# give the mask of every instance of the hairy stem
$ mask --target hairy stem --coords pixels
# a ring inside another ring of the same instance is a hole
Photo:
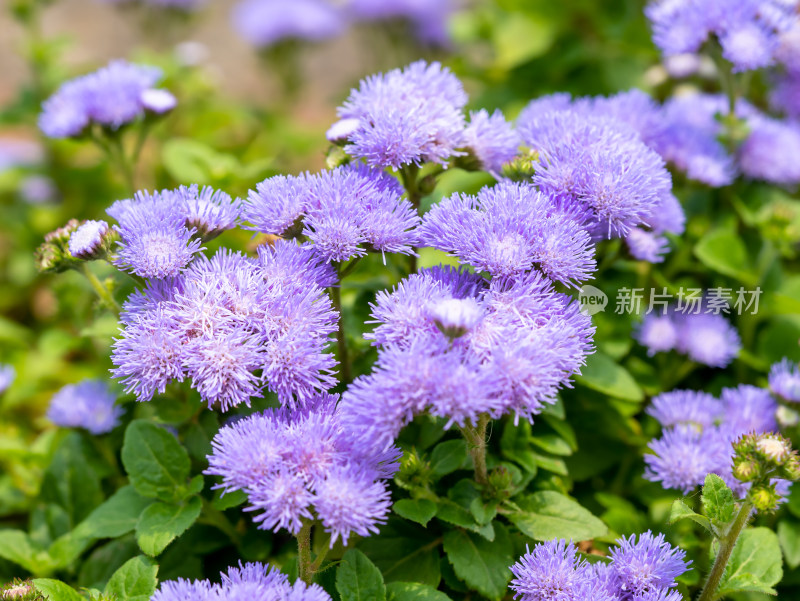
[[[310,521],[305,521],[297,535],[298,549],[298,578],[308,584],[312,583],[314,572],[314,567],[311,561],[311,529],[312,525]]]
[[[81,267],[81,271],[87,279],[103,303],[110,309],[118,313],[119,313],[121,309],[111,293],[90,269],[88,263],[83,263]]]
[[[339,315],[339,322],[336,336],[342,380],[345,383],[349,383],[352,379],[352,375],[349,360],[341,301],[341,278],[338,286],[333,286],[329,289],[333,306]]]
[[[486,437],[487,429],[490,419],[489,414],[480,414],[477,425],[466,424],[461,430],[466,440],[469,452],[474,464],[475,478],[476,482],[481,485],[488,485],[488,473],[486,459]]]
[[[697,601],[713,601],[716,597],[716,593],[733,550],[740,534],[746,525],[753,507],[749,500],[744,500],[739,511],[730,527],[723,537],[720,538],[720,546],[710,573],[702,590]]]

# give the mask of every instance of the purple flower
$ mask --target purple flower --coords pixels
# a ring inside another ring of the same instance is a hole
[[[183,203],[182,211],[185,217],[185,224],[187,228],[196,230],[204,240],[210,240],[225,231],[234,228],[237,224],[241,209],[241,199],[232,200],[228,194],[207,186],[200,188],[195,184],[189,187],[181,186],[176,193]]]
[[[659,421],[664,428],[684,424],[695,425],[701,429],[713,426],[717,420],[722,418],[724,411],[723,404],[708,393],[689,390],[676,390],[669,392],[665,392],[653,398],[651,407],[646,412]]]
[[[738,150],[738,159],[742,173],[749,178],[763,180],[777,185],[792,186],[800,183],[800,167],[792,157],[800,153],[800,126],[793,122],[781,121],[763,116],[756,116],[748,120],[750,133]]]
[[[587,280],[596,267],[590,235],[577,219],[575,214],[529,185],[506,182],[502,182],[492,188],[483,188],[476,197],[457,194],[443,200],[426,214],[419,229],[420,239],[427,245],[454,254],[462,261],[499,278],[516,278],[536,267],[552,279],[570,285]]]
[[[318,255],[313,245],[309,244],[298,244],[292,241],[278,239],[271,245],[262,245],[257,248],[259,265],[264,276],[272,285],[293,288],[297,281],[312,282],[320,288],[327,288],[338,284],[338,279],[336,273],[331,264]]]
[[[498,109],[491,115],[483,109],[477,112],[470,112],[470,121],[464,132],[464,145],[479,161],[483,169],[497,176],[500,172],[504,163],[508,162],[516,156],[520,141],[519,137],[510,123],[506,121],[502,113]]]
[[[455,338],[462,336],[473,329],[483,319],[483,310],[481,306],[475,299],[469,298],[462,299],[456,298],[447,298],[433,305],[430,312],[437,327],[448,337]]]
[[[631,228],[648,224],[648,219],[671,190],[671,179],[660,157],[647,146],[634,128],[617,118],[593,112],[587,100],[573,107],[565,106],[567,98],[559,97],[549,102],[536,101],[524,110],[518,121],[518,130],[524,142],[540,154],[534,181],[542,191],[577,204],[588,212],[588,221],[596,223],[597,234],[602,237],[612,237],[626,234]]]
[[[738,354],[741,349],[741,343],[738,333],[733,325],[720,314],[699,313],[695,314],[674,314],[678,330],[677,350],[696,362],[713,367],[722,368],[727,366]]]
[[[664,430],[661,438],[652,440],[648,446],[653,453],[643,456],[646,465],[645,478],[655,482],[661,482],[664,488],[681,490],[686,495],[702,483],[708,473],[724,473],[729,467],[732,452],[729,439],[714,428],[699,431],[694,426],[680,426]]]
[[[78,136],[91,122],[113,129],[117,129],[143,115],[146,110],[165,111],[164,98],[165,91],[160,91],[154,96],[154,86],[162,77],[161,71],[153,67],[132,64],[122,60],[115,60],[99,70],[65,83],[49,98],[44,102],[39,120],[40,129],[49,137],[58,138]]]
[[[663,255],[669,250],[669,244],[666,238],[649,231],[639,228],[631,228],[625,236],[625,241],[631,255],[636,259],[653,263],[661,263],[664,259]]]
[[[279,572],[277,568],[259,563],[239,564],[239,567],[230,567],[227,573],[221,573],[221,583],[213,584],[206,580],[192,581],[182,579],[161,582],[151,601],[210,601],[256,599],[271,599],[291,601],[330,601],[330,596],[317,584],[308,585],[300,580],[290,585],[287,576]]]
[[[349,9],[355,18],[365,20],[375,20],[404,19],[410,22],[414,28],[414,32],[421,41],[444,47],[449,42],[446,27],[447,16],[455,9],[455,3],[450,0],[352,0]]]
[[[419,217],[409,201],[401,198],[402,190],[396,180],[388,175],[361,165],[343,167],[313,175],[308,174],[297,177],[278,176],[264,181],[250,192],[243,211],[244,218],[252,223],[252,228],[264,233],[288,236],[303,234],[311,241],[315,252],[327,261],[343,261],[366,254],[367,249],[381,252],[412,253],[417,240],[415,229],[419,222]]]
[[[530,419],[542,409],[581,367],[591,350],[592,323],[568,297],[555,293],[548,279],[535,272],[514,281],[493,280],[490,284],[472,274],[440,267],[422,271],[401,282],[393,292],[378,294],[372,313],[378,323],[374,333],[367,336],[381,346],[373,372],[354,381],[345,393],[342,402],[343,419],[362,431],[363,438],[387,445],[416,414],[426,411],[448,419],[448,425],[472,422],[485,412],[494,417],[512,412]],[[471,327],[459,337],[452,339],[439,328],[441,305],[452,301],[477,303],[479,313],[470,317]]]
[[[536,544],[532,552],[529,547],[526,554],[510,567],[513,577],[509,586],[515,593],[515,599],[520,598],[524,601],[583,601],[588,598],[583,594],[587,582],[593,579],[592,569],[578,555],[575,545],[560,539]]]
[[[800,115],[800,79],[797,72],[791,72],[778,76],[774,79],[772,89],[770,93],[770,104],[773,109],[783,114],[792,119],[797,119]]]
[[[107,433],[119,424],[119,419],[124,412],[121,408],[115,405],[116,398],[109,389],[106,383],[101,381],[86,380],[80,383],[65,386],[52,397],[47,414],[48,419],[59,426],[68,427],[83,428],[96,435]]]
[[[766,389],[748,385],[742,384],[734,388],[726,388],[722,390],[721,400],[724,405],[724,424],[730,431],[733,438],[752,432],[759,433],[777,431],[776,413],[778,405]]]
[[[352,156],[365,159],[369,165],[380,168],[387,167],[398,168],[404,165],[431,162],[443,164],[452,156],[457,156],[464,142],[464,119],[463,110],[467,97],[458,79],[447,69],[436,63],[428,64],[419,60],[402,70],[397,69],[362,80],[358,89],[353,91],[338,112],[341,119],[359,119],[360,126],[348,137],[350,144],[345,148]]]
[[[668,314],[663,315],[653,312],[646,315],[635,331],[634,337],[639,343],[648,348],[647,354],[651,357],[658,352],[666,352],[676,349],[678,338],[678,329],[672,315]]]
[[[77,258],[86,259],[91,258],[95,253],[99,251],[109,230],[108,224],[104,221],[87,220],[72,233],[69,240],[68,247],[72,256]]]
[[[331,545],[340,537],[346,542],[351,532],[366,537],[385,521],[390,507],[389,493],[384,481],[397,470],[396,451],[374,453],[376,447],[373,443],[354,444],[355,434],[341,418],[336,406],[336,396],[323,394],[310,401],[304,410],[270,410],[244,418],[220,429],[212,442],[213,450],[206,473],[223,477],[218,487],[225,491],[242,490],[246,492],[251,504],[247,509],[259,513],[255,518],[260,528],[274,530],[286,529],[296,535],[305,520],[313,520],[312,508],[331,536]]]
[[[344,18],[340,11],[329,3],[322,0],[242,0],[234,8],[231,14],[232,24],[237,33],[248,42],[260,49],[269,47],[285,40],[295,39],[316,42],[336,37],[343,32],[345,25]]]
[[[663,534],[654,535],[648,531],[640,535],[637,542],[635,535],[617,540],[619,546],[611,550],[612,566],[611,572],[618,585],[623,598],[630,598],[634,596],[666,589],[676,586],[675,579],[689,569],[690,561],[686,562],[684,550],[674,548],[664,540]]]
[[[797,364],[785,357],[783,360],[772,365],[769,375],[769,385],[772,392],[779,397],[788,402],[800,402],[800,369]]]
[[[329,335],[336,329],[337,315],[318,283],[320,277],[319,260],[311,253],[306,253],[309,263],[303,270],[300,257],[287,246],[279,252],[262,252],[260,262],[221,249],[211,260],[201,256],[180,277],[138,292],[124,305],[122,337],[115,342],[112,360],[116,367],[114,372],[140,400],[149,400],[155,392],[162,393],[169,380],[187,377],[209,405],[219,403],[223,410],[243,403],[248,405],[252,396],[260,396],[263,386],[275,392],[283,404],[301,404],[334,384],[331,372],[335,364],[333,356],[325,351]],[[291,281],[283,275],[273,281],[269,274],[284,274],[292,266],[299,269]]]
[[[2,395],[13,383],[16,377],[16,371],[12,365],[8,364],[0,364],[0,395]]]

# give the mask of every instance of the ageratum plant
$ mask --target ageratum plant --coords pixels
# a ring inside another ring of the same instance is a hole
[[[564,82],[519,91],[527,63],[515,64],[490,95],[502,63],[419,60],[366,77],[341,98],[335,120],[315,129],[325,157],[298,156],[295,169],[244,163],[260,132],[274,132],[300,96],[298,50],[341,34],[350,20],[403,19],[421,39],[445,47],[442,21],[453,7],[408,3],[245,0],[234,7],[232,23],[282,77],[284,97],[260,115],[250,137],[230,137],[231,155],[202,141],[204,90],[187,84],[170,68],[122,61],[57,85],[35,109],[47,152],[44,169],[64,188],[66,213],[44,235],[33,257],[43,297],[83,307],[40,336],[48,353],[63,347],[66,377],[40,393],[33,365],[49,355],[35,346],[1,357],[0,412],[13,418],[0,431],[0,520],[0,598],[77,601],[391,600],[656,601],[739,599],[751,594],[793,596],[800,561],[797,481],[800,389],[797,258],[800,173],[790,157],[800,142],[791,96],[800,13],[794,2],[652,1],[636,18],[649,20],[662,60],[637,80],[651,88],[600,92]],[[506,18],[525,28],[534,12],[511,15],[490,3],[460,14],[459,35],[504,40]],[[71,194],[97,186],[105,212],[66,209]],[[148,14],[194,13],[200,3],[147,1]],[[84,173],[87,189],[69,183],[99,148],[105,167]],[[21,23],[32,24],[41,6],[15,7]]]

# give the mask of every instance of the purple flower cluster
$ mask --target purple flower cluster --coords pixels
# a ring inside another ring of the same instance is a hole
[[[116,398],[104,381],[86,380],[77,384],[68,385],[64,387],[52,397],[47,413],[47,418],[57,426],[76,428],[82,428],[96,435],[107,433],[115,428],[124,412],[121,408],[115,405]]]
[[[638,327],[635,336],[638,342],[648,348],[648,355],[652,356],[656,353],[674,350],[689,357],[693,361],[712,367],[724,368],[736,357],[741,349],[741,340],[735,328],[723,315],[715,313],[682,313],[668,310],[665,314],[649,313]]]
[[[227,573],[223,573],[219,584],[209,582],[208,580],[194,581],[183,579],[162,582],[150,601],[230,601],[234,600],[267,601],[330,601],[331,597],[317,584],[308,585],[298,579],[293,585],[289,583],[288,578],[274,567],[258,563],[241,564],[237,567],[230,567]]]
[[[633,535],[618,539],[616,548],[612,549],[609,563],[590,564],[581,558],[575,545],[562,540],[555,540],[537,544],[510,567],[514,577],[509,586],[522,601],[681,601],[683,597],[672,588],[677,586],[676,579],[688,570],[691,561],[685,561],[685,551],[673,547],[665,540],[663,534],[654,535],[649,531],[638,536]]]
[[[64,84],[50,97],[43,104],[38,126],[46,136],[53,138],[77,137],[91,124],[95,123],[114,130],[144,115],[146,111],[162,113],[174,108],[177,100],[168,92],[153,88],[162,77],[161,71],[154,67],[132,64],[122,60],[117,60],[95,72],[72,80]]]
[[[361,164],[342,167],[312,175],[288,176],[275,176],[258,184],[255,191],[250,191],[243,210],[243,218],[251,223],[250,228],[264,233],[290,237],[302,234],[312,242],[316,253],[325,260],[338,262],[365,255],[368,249],[373,251],[411,254],[417,242],[415,229],[419,222],[419,217],[409,201],[401,198],[402,190],[395,178]]]
[[[779,405],[767,390],[749,385],[741,385],[735,388],[724,388],[719,400],[706,393],[687,390],[677,390],[662,394],[654,398],[648,413],[659,421],[664,429],[661,437],[652,441],[649,446],[652,453],[645,456],[646,469],[645,478],[661,483],[666,488],[677,489],[687,493],[702,484],[707,474],[716,473],[736,492],[743,495],[748,486],[735,479],[732,472],[733,442],[745,434],[777,431],[776,414]]]
[[[153,281],[130,297],[123,307],[121,338],[116,340],[112,354],[113,372],[140,401],[149,401],[156,392],[163,393],[169,381],[189,379],[209,406],[217,402],[225,410],[261,395],[264,387],[276,393],[284,405],[301,405],[319,391],[328,389],[336,382],[332,374],[335,363],[333,356],[325,351],[329,335],[336,330],[338,317],[322,287],[333,283],[334,273],[309,248],[290,241],[277,241],[274,247],[262,247],[256,260],[222,249],[212,258],[198,257],[186,271],[171,278]]]
[[[336,37],[344,31],[346,24],[342,11],[326,0],[243,0],[232,9],[231,16],[233,27],[242,38],[258,48],[266,48],[284,40],[298,39],[316,42]]]
[[[452,0],[350,0],[349,9],[354,18],[367,21],[401,19],[408,21],[412,26],[417,37],[423,42],[438,46],[446,46],[448,42],[446,23],[448,17],[455,7],[456,3]]]
[[[592,349],[591,341],[594,331],[591,322],[567,296],[555,292],[551,282],[540,274],[532,272],[513,281],[495,279],[491,283],[467,271],[436,267],[407,277],[392,291],[378,294],[372,313],[378,325],[369,337],[380,349],[372,374],[358,378],[344,394],[342,402],[343,419],[368,440],[387,445],[414,416],[425,411],[461,426],[476,421],[481,413],[496,417],[512,412],[529,419],[554,400],[556,392],[578,371]]]
[[[335,136],[347,140],[346,151],[354,157],[365,159],[369,165],[380,168],[389,167],[396,169],[405,165],[433,162],[445,165],[448,159],[461,154],[460,148],[465,144],[465,118],[463,110],[468,98],[460,81],[446,68],[437,63],[428,64],[423,61],[418,61],[401,70],[397,69],[363,79],[358,89],[353,90],[344,104],[337,110],[341,121],[336,129],[347,131],[347,135]]]
[[[800,402],[800,368],[796,362],[792,362],[788,358],[784,358],[781,362],[774,364],[771,369],[769,375],[769,385],[772,393],[784,401],[792,403],[796,403]]]
[[[659,112],[654,102],[641,92],[632,91],[608,98],[584,98],[573,101],[566,93],[535,99],[521,113],[517,126],[522,140],[539,154],[534,182],[542,192],[574,208],[597,238],[624,237],[633,255],[642,260],[659,261],[667,248],[665,233],[682,234],[684,223],[683,211],[671,191],[671,178],[661,157],[651,148],[661,131]]]
[[[652,24],[655,43],[666,56],[698,52],[706,41],[713,36],[721,47],[723,57],[731,63],[735,71],[745,71],[767,67],[774,63],[780,44],[780,34],[789,30],[797,23],[796,2],[775,0],[738,0],[733,3],[722,0],[654,0],[646,9],[646,14]]]
[[[207,473],[222,477],[221,487],[225,493],[235,490],[246,491],[250,504],[247,510],[259,513],[254,519],[262,529],[277,531],[284,528],[296,535],[305,523],[318,519],[331,536],[331,547],[340,536],[345,545],[351,533],[368,537],[385,521],[391,505],[390,496],[386,482],[398,468],[399,450],[392,446],[377,454],[372,444],[360,445],[361,440],[344,423],[336,406],[336,396],[323,393],[310,400],[303,410],[270,410],[244,418],[222,428],[214,438]]]
[[[197,185],[151,193],[145,191],[137,192],[133,199],[117,201],[106,212],[120,224],[114,228],[119,232],[121,239],[115,265],[142,277],[160,279],[178,276],[201,248],[201,243],[236,225],[241,209],[241,202],[230,198],[227,194],[207,187],[199,189]]]
[[[462,261],[497,278],[512,279],[523,275],[535,267],[552,279],[570,285],[587,280],[596,268],[594,249],[590,234],[582,224],[582,218],[575,210],[564,203],[557,202],[528,184],[519,184],[504,181],[493,187],[481,189],[477,196],[456,194],[439,202],[425,216],[418,233],[423,244],[454,254]]]

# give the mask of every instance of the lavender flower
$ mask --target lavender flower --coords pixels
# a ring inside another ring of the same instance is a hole
[[[292,39],[316,42],[336,37],[344,30],[345,22],[342,14],[337,8],[323,0],[243,0],[232,10],[231,17],[233,26],[240,36],[259,49],[267,48],[283,41]]]
[[[296,535],[304,521],[313,519],[312,508],[331,536],[331,546],[340,536],[345,543],[352,532],[366,537],[385,521],[391,504],[385,480],[397,469],[395,449],[375,453],[373,444],[354,445],[354,433],[340,418],[335,396],[323,394],[311,400],[304,411],[270,410],[245,418],[221,429],[212,442],[213,452],[209,457],[209,468],[206,473],[223,477],[220,486],[226,493],[235,490],[245,490],[251,502],[249,510],[259,512],[255,519],[260,528],[274,530],[286,529]]]
[[[593,575],[590,566],[579,558],[575,545],[560,539],[536,544],[532,552],[528,547],[527,552],[510,568],[514,577],[509,586],[515,593],[515,599],[519,597],[524,601],[550,601],[554,599],[561,601],[581,601],[585,598],[582,593],[587,581],[592,579]]]
[[[318,283],[321,276],[319,260],[307,252],[308,264],[290,280],[284,276],[271,278],[301,264],[297,252],[281,247],[278,251],[261,253],[258,261],[222,249],[210,260],[202,256],[177,278],[149,285],[145,290],[134,295],[123,306],[121,338],[115,342],[112,358],[114,372],[141,401],[150,400],[155,392],[162,393],[170,380],[188,377],[209,406],[218,402],[223,410],[242,403],[249,404],[251,396],[260,396],[263,386],[274,392],[285,405],[303,404],[317,392],[329,388],[334,382],[331,372],[335,362],[330,354],[324,352],[329,336],[336,328],[337,315]]]
[[[792,122],[784,122],[759,115],[747,120],[751,132],[738,150],[738,159],[742,173],[749,178],[757,179],[784,186],[792,186],[800,183],[800,166],[791,158],[800,153],[800,126]]]
[[[313,175],[306,174],[296,177],[277,176],[258,184],[256,190],[250,192],[243,211],[244,218],[253,224],[251,228],[266,233],[291,237],[302,232],[313,244],[314,252],[327,261],[342,261],[366,254],[367,249],[383,252],[412,253],[417,240],[414,230],[419,222],[419,218],[409,201],[401,198],[402,190],[393,177],[360,165],[343,167]]]
[[[518,130],[524,142],[541,155],[534,180],[542,191],[581,206],[587,212],[587,221],[594,222],[597,235],[601,237],[623,236],[632,228],[649,224],[648,219],[671,190],[671,179],[660,157],[648,147],[633,127],[599,109],[593,110],[587,100],[570,107],[568,97],[559,96],[551,100],[533,101],[518,118]]]
[[[159,588],[152,597],[152,601],[215,601],[225,599],[284,599],[292,601],[330,601],[330,596],[317,584],[308,585],[300,580],[291,585],[287,576],[279,572],[277,568],[258,563],[241,564],[237,567],[230,567],[227,573],[221,574],[221,582],[212,584],[208,580],[192,581],[182,579],[161,582]]]
[[[501,171],[503,164],[513,159],[517,152],[520,142],[519,137],[498,109],[491,115],[483,109],[477,112],[470,112],[470,120],[464,132],[464,145],[478,160],[482,168],[496,176]]]
[[[495,280],[488,284],[477,276],[461,271],[438,267],[410,276],[389,293],[379,293],[372,314],[378,324],[374,332],[366,336],[382,347],[372,373],[357,379],[344,394],[342,403],[343,419],[368,440],[375,440],[380,445],[388,444],[415,415],[424,411],[446,418],[449,424],[465,425],[484,413],[495,417],[512,412],[530,419],[552,401],[556,393],[582,365],[591,348],[592,329],[588,317],[580,314],[577,304],[555,292],[547,279],[534,272],[513,282]],[[464,334],[451,340],[446,330],[440,332],[443,304],[454,302],[476,304],[479,310],[470,312],[468,322],[460,321]]]
[[[358,89],[353,91],[338,112],[340,119],[358,119],[360,126],[348,137],[350,144],[345,148],[352,156],[364,158],[370,166],[399,168],[405,165],[432,162],[443,164],[452,156],[457,156],[464,143],[464,119],[463,110],[467,97],[458,79],[447,69],[436,63],[428,64],[419,60],[402,70],[397,69],[362,80]]]
[[[497,277],[515,279],[536,266],[552,279],[570,285],[586,280],[596,267],[589,233],[580,223],[575,213],[566,209],[529,185],[503,182],[492,188],[483,188],[476,197],[458,194],[443,200],[426,214],[418,232],[423,243],[458,256],[460,260]]]
[[[699,432],[696,428],[684,426],[666,429],[660,438],[650,442],[649,449],[654,453],[645,455],[644,460],[646,465],[645,478],[652,481],[659,482],[667,489],[677,489],[687,494],[701,484],[708,473],[720,473],[730,463],[732,452],[729,440],[715,429],[709,429]]]
[[[446,27],[446,19],[456,6],[451,0],[352,0],[349,7],[351,12],[355,18],[365,20],[376,20],[403,19],[409,21],[417,37],[423,42],[439,46],[445,46],[448,42]]]
[[[670,427],[685,424],[694,424],[701,429],[712,426],[723,415],[723,404],[711,395],[703,392],[687,390],[676,390],[663,393],[653,398],[651,407],[646,412],[652,416],[660,422],[663,427]]]
[[[101,248],[109,231],[109,225],[104,221],[99,221],[89,220],[80,225],[76,231],[71,234],[68,245],[69,250],[72,256],[77,258],[86,259],[92,258]]]
[[[634,258],[652,263],[658,263],[664,260],[663,256],[669,249],[669,244],[666,238],[649,231],[639,228],[632,228],[625,237],[625,241],[631,254]]]
[[[52,397],[47,414],[48,419],[59,426],[83,428],[96,435],[107,433],[119,424],[119,419],[124,412],[121,408],[115,405],[116,398],[109,389],[106,383],[100,381],[86,380],[80,383],[65,386]]]
[[[132,64],[122,60],[116,60],[98,71],[72,80],[62,85],[55,94],[44,102],[39,120],[39,128],[50,138],[78,137],[91,122],[113,129],[117,129],[143,115],[147,109],[162,113],[165,109],[165,91],[160,91],[157,97],[153,95],[154,86],[162,77],[161,71],[153,67]]]
[[[785,358],[781,361],[774,364],[771,368],[769,375],[769,385],[772,392],[779,397],[788,402],[800,402],[800,369],[797,364]]]
[[[748,433],[756,433],[777,431],[776,413],[778,405],[766,389],[743,384],[733,388],[722,389],[721,400],[724,405],[725,417],[723,424],[732,431],[730,436],[735,437]]]
[[[2,395],[13,383],[16,377],[16,371],[12,365],[8,364],[0,364],[0,395]]]
[[[200,188],[195,184],[189,187],[182,186],[176,191],[183,203],[183,212],[185,216],[185,226],[190,229],[195,229],[204,240],[210,240],[227,230],[234,228],[237,224],[241,210],[241,199],[232,200],[228,194],[207,186]]]
[[[619,546],[611,550],[612,566],[613,575],[623,596],[633,596],[676,587],[675,579],[687,571],[690,562],[685,561],[685,551],[674,548],[664,540],[663,534],[654,535],[648,531],[638,536],[638,542],[635,535],[617,540]]]

